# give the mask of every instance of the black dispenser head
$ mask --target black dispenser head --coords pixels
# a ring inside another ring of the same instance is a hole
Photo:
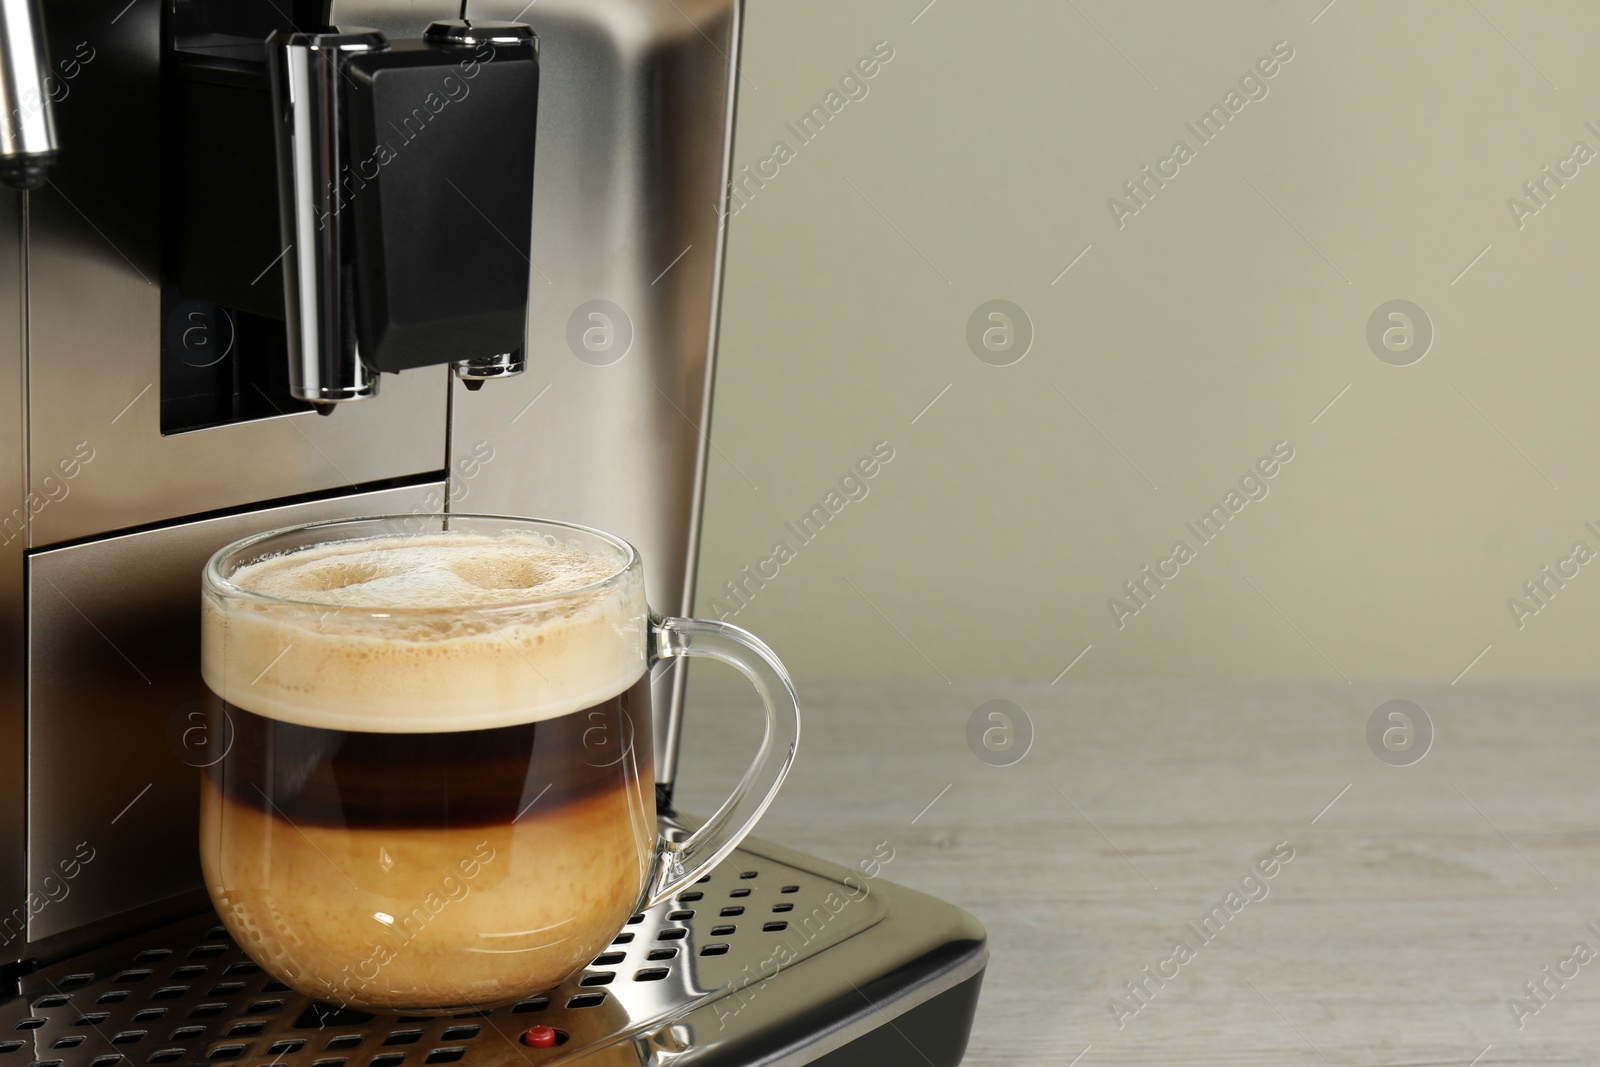
[[[436,22],[422,39],[390,42],[374,31],[274,35],[268,43],[277,113],[280,202],[292,392],[318,405],[375,394],[378,374],[449,362],[469,384],[521,371],[528,301],[538,69],[537,37],[521,23]]]

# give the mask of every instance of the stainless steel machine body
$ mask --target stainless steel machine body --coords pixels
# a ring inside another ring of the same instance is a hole
[[[13,303],[0,399],[7,473],[0,614],[10,632],[0,718],[0,855],[29,860],[0,864],[0,962],[51,954],[49,940],[199,886],[192,846],[192,777],[167,740],[169,720],[194,693],[192,628],[163,640],[172,671],[138,637],[191,610],[199,562],[235,533],[337,514],[446,509],[556,516],[619,532],[645,553],[653,602],[670,611],[689,608],[707,424],[720,233],[716,205],[726,159],[738,10],[732,0],[686,5],[669,0],[541,3],[545,92],[536,191],[528,373],[470,392],[442,366],[387,376],[381,396],[321,418],[305,409],[176,433],[162,433],[162,336],[186,325],[162,321],[159,139],[159,3],[46,3],[52,41],[67,54],[84,41],[94,53],[56,109],[67,152],[43,189],[5,197],[4,296]],[[86,866],[66,898],[28,917],[26,942],[4,926],[61,860],[60,846],[114,834],[128,861]],[[605,364],[576,358],[566,336],[575,311],[595,299],[616,305],[631,323],[629,349]],[[414,37],[456,3],[338,5],[334,18]],[[676,696],[670,678],[658,696],[662,782],[673,774],[668,726]],[[60,575],[94,571],[93,590],[64,587]],[[401,484],[413,491],[399,498],[361,496],[360,491]],[[171,593],[158,596],[147,561],[158,561]],[[661,100],[673,101],[673,137],[663,137]],[[113,818],[149,785],[151,789],[110,829]],[[269,506],[320,497],[317,508]]]
[[[470,0],[472,17],[532,21],[540,37],[541,80],[525,374],[456,377],[443,365],[386,376],[381,394],[322,417],[239,371],[230,415],[184,422],[175,376],[253,360],[231,318],[163,293],[163,212],[170,212],[171,143],[157,135],[169,89],[161,65],[164,20],[193,0],[43,0],[60,90],[53,95],[61,157],[37,190],[0,193],[0,1067],[38,1063],[201,1062],[231,1043],[215,1026],[182,1036],[176,1003],[135,1050],[93,1025],[63,1045],[38,1000],[61,994],[64,1011],[139,997],[117,984],[141,951],[215,946],[200,881],[196,854],[196,771],[214,740],[192,735],[199,698],[197,573],[211,551],[245,532],[340,515],[447,510],[551,516],[615,531],[642,549],[655,606],[689,613],[698,543],[723,245],[721,214],[730,167],[741,0]],[[700,915],[662,983],[641,999],[612,996],[606,1023],[560,1022],[603,1062],[812,1062],[938,996],[974,997],[985,954],[981,928],[955,909],[885,884],[771,980],[792,990],[760,997],[720,1027],[712,1003],[749,984],[733,975],[769,957],[760,927],[744,927],[727,960],[698,955],[719,938]],[[330,20],[407,38],[461,12],[456,0],[335,0]],[[669,797],[686,681],[679,669],[657,678],[657,778]],[[740,850],[714,877],[755,870],[839,883],[843,871],[765,844]],[[288,1053],[263,1038],[227,1055],[264,1063],[333,1063],[309,1037]],[[211,1014],[250,1016],[250,1005],[226,999],[222,969],[175,997],[205,996]],[[399,1063],[395,1052],[369,1036],[354,1063]],[[628,958],[626,982],[652,983],[649,954]],[[681,902],[645,919],[652,929],[691,907]],[[260,285],[278,285],[278,263],[262,261]],[[454,1057],[484,1063],[492,1039]],[[258,1034],[296,1029],[276,1015]]]

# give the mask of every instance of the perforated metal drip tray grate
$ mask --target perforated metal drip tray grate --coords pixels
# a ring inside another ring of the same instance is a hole
[[[606,951],[564,985],[506,1008],[444,1016],[372,1016],[312,1002],[263,973],[208,914],[23,977],[21,998],[0,1004],[0,1067],[59,1067],[222,1063],[269,1067],[387,1067],[448,1063],[543,1065],[581,1059],[586,1064],[644,1064],[696,1059],[696,1027],[678,1022],[711,1008],[719,1036],[737,1014],[743,1031],[760,1013],[795,1009],[790,997],[752,995],[772,977],[874,927],[887,915],[880,882],[861,896],[859,879],[846,882],[741,849],[700,882],[649,912],[633,916]],[[531,1048],[519,1041],[526,1029],[540,1025],[554,1028],[561,1043],[555,1048]],[[850,983],[870,981],[870,971]]]

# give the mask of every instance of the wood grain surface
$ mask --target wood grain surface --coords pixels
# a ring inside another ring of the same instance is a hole
[[[1600,1062],[1600,961],[1573,962],[1575,944],[1600,954],[1600,687],[1563,684],[1089,683],[1060,685],[856,683],[802,687],[806,721],[795,769],[759,835],[849,865],[886,840],[897,850],[885,877],[959,904],[987,925],[993,952],[966,1065],[1415,1065],[1592,1064]],[[711,810],[747,759],[759,736],[748,690],[706,672],[693,683],[679,796],[685,810]],[[975,708],[1000,698],[1023,709],[1035,735],[1026,756],[1010,767],[988,766],[968,749],[967,723]],[[1408,699],[1424,710],[1435,734],[1426,756],[1407,767],[1383,763],[1368,746],[1367,721],[1389,699]],[[1225,899],[1273,848],[1294,850],[1271,878],[1246,881],[1235,914]],[[1189,929],[1221,902],[1228,919],[1207,942]],[[1176,940],[1193,954],[1160,986],[1142,971],[1171,974]],[[1143,1002],[1128,997],[1128,981],[1144,981]]]

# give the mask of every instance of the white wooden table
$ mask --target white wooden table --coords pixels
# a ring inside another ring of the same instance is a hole
[[[1600,954],[1600,688],[1553,683],[1442,686],[1267,683],[1062,683],[1058,685],[802,684],[806,716],[799,761],[758,834],[849,865],[885,840],[897,851],[884,876],[963,906],[987,926],[993,951],[967,1065],[1113,1064],[1346,1065],[1600,1064],[1600,962],[1569,962],[1577,942]],[[751,750],[756,732],[746,690],[721,678],[695,679],[679,798],[686,810],[709,811]],[[1427,756],[1407,767],[1388,766],[1369,749],[1365,729],[1374,709],[1391,698],[1411,699],[1426,711],[1437,733]],[[1036,738],[1027,756],[1011,767],[987,766],[967,748],[969,714],[990,699],[1010,699],[1030,715]],[[1229,913],[1224,897],[1282,841],[1294,854],[1268,881],[1245,883],[1256,899]],[[1221,901],[1229,919],[1207,944],[1190,929]],[[1194,953],[1181,967],[1169,962],[1180,938]],[[1145,1003],[1128,999],[1126,981],[1144,981]],[[1529,998],[1523,983],[1544,981],[1543,1002]],[[1158,986],[1145,969],[1177,975]],[[1519,1020],[1507,1003],[1515,996],[1526,1004]]]

